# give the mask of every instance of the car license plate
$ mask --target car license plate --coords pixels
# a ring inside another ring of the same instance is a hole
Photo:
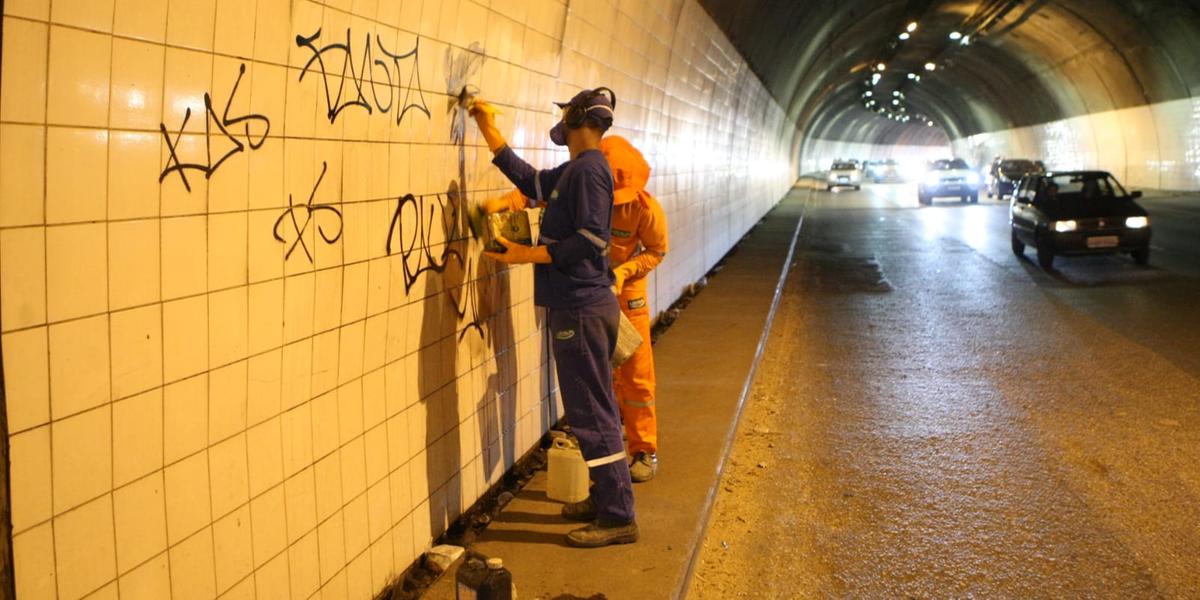
[[[1110,248],[1117,247],[1119,243],[1119,236],[1094,236],[1092,237],[1088,237],[1086,241],[1088,248]]]
[[[849,180],[849,178],[845,176],[839,176],[838,179],[839,182],[848,182]]]

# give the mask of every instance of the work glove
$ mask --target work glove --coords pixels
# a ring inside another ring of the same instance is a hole
[[[513,242],[501,236],[495,240],[507,249],[504,253],[488,252],[482,253],[486,257],[507,264],[524,264],[528,263],[539,264],[550,264],[552,260],[546,245],[527,246]]]
[[[485,214],[492,214],[507,211],[510,209],[510,202],[506,196],[501,196],[487,199],[482,202],[481,207]]]
[[[472,102],[468,112],[475,120],[483,137],[487,143],[490,150],[495,154],[507,144],[505,139],[496,126],[495,117],[499,110],[493,105],[485,100],[477,99]]]
[[[624,283],[631,273],[626,269],[624,263],[613,270],[615,281],[613,288],[615,294],[619,295],[623,289]]]

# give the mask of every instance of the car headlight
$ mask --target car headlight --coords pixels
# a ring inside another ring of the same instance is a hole
[[[1076,231],[1078,226],[1076,220],[1067,220],[1065,221],[1055,221],[1053,225],[1055,232],[1066,232]]]
[[[966,182],[970,185],[974,186],[979,185],[980,181],[980,176],[976,173],[972,172],[967,174],[966,178]]]
[[[1136,216],[1132,217],[1128,217],[1125,221],[1125,227],[1132,229],[1138,229],[1148,227],[1149,223],[1148,217],[1144,216]]]

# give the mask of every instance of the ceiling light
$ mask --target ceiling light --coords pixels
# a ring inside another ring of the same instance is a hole
[[[892,102],[893,105],[899,105],[900,103],[901,102],[897,99],[894,99]]]
[[[909,34],[913,32],[918,28],[918,24],[914,21],[915,22],[911,22],[907,25],[906,30]]]
[[[956,31],[954,31],[949,34],[949,38],[952,40],[960,40],[963,36],[960,32]]]
[[[874,73],[876,74],[873,74],[871,80],[871,84],[873,85],[877,84],[880,80],[882,75],[878,73]]]
[[[867,90],[864,94],[865,97],[869,97],[873,96],[873,92],[871,90]]]
[[[900,40],[904,41],[910,39],[911,35],[907,32],[903,32],[898,35]]]
[[[970,36],[966,36],[964,35],[960,41],[960,45],[966,46],[970,44]]]
[[[933,71],[937,68],[935,63],[931,62],[927,62],[926,64],[925,62],[924,68],[928,71]]]
[[[876,70],[879,71],[885,71],[886,69],[886,64],[881,62],[876,65]]]

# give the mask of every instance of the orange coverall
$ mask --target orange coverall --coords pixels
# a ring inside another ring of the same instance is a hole
[[[641,334],[644,342],[636,351],[614,374],[614,387],[620,406],[630,454],[641,452],[655,453],[657,449],[657,427],[655,403],[655,378],[652,348],[650,342],[651,309],[648,303],[646,275],[661,263],[668,250],[668,235],[665,213],[656,199],[644,189],[650,174],[650,167],[640,152],[621,136],[610,135],[601,139],[600,148],[608,161],[614,178],[614,201],[610,254],[621,310]],[[528,207],[528,200],[516,189],[504,196],[511,210],[519,210]]]

